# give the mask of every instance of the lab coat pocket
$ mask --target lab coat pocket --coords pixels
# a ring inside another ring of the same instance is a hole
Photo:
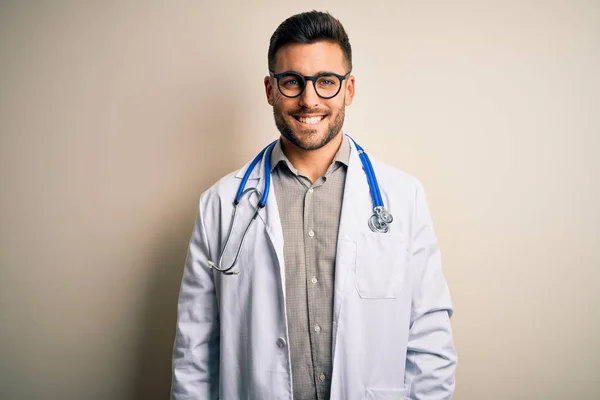
[[[365,392],[365,400],[406,400],[407,390],[406,384],[403,389],[372,389],[368,388]]]
[[[356,287],[361,299],[392,299],[397,297],[402,285],[404,261],[406,255],[403,237],[397,234],[370,233],[362,235],[357,242],[356,267]]]

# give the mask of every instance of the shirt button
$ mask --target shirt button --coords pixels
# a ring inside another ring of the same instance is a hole
[[[316,284],[318,281],[316,277],[312,277],[311,282],[311,283]]]
[[[313,188],[309,188],[308,193],[311,194],[313,193],[314,189]]]
[[[324,381],[326,377],[325,376],[322,372],[319,376],[319,379],[322,381]]]
[[[315,332],[319,333],[321,331],[321,327],[317,324],[314,328]]]
[[[311,237],[311,238],[315,236],[313,235],[315,235],[313,230],[310,230],[308,233],[309,237]]]
[[[278,337],[277,343],[276,341],[278,347],[280,348],[284,348],[286,346],[286,342],[285,339],[280,337],[279,339]]]

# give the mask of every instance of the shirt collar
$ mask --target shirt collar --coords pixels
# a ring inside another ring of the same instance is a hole
[[[281,139],[277,141],[277,142],[272,152],[271,159],[271,172],[282,162],[286,164],[290,170],[296,173],[298,172],[293,166],[283,152],[281,145]],[[351,150],[349,141],[347,136],[342,133],[343,139],[339,149],[332,163],[338,162],[348,167],[350,155]]]

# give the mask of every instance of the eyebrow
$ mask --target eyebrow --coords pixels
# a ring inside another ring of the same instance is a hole
[[[335,72],[331,71],[326,71],[322,70],[317,72],[313,75],[305,75],[297,71],[293,70],[286,70],[276,74],[285,73],[292,73],[303,76],[315,76],[323,74],[330,74],[345,75],[343,74],[339,74]]]

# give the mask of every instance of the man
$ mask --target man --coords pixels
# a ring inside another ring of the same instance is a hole
[[[281,24],[271,37],[268,55],[269,75],[264,79],[266,96],[281,135],[276,144],[258,156],[255,163],[227,176],[202,195],[182,280],[173,363],[172,399],[194,399],[319,399],[452,399],[456,359],[449,318],[453,314],[447,284],[442,273],[439,250],[422,187],[415,178],[373,160],[373,175],[358,146],[342,131],[346,105],[351,105],[355,93],[350,42],[341,23],[329,14],[314,11],[292,16]],[[232,204],[245,175],[249,175],[246,185],[254,190]],[[378,190],[384,207],[374,213]]]

